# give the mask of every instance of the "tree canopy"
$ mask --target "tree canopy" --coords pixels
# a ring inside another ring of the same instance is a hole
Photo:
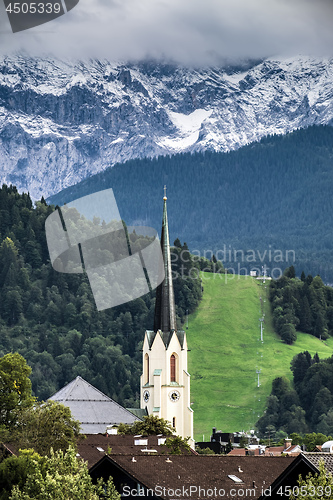
[[[257,142],[227,153],[217,153],[209,151],[131,160],[108,168],[51,197],[52,203],[62,204],[111,186],[115,191],[120,214],[130,226],[140,219],[152,227],[158,228],[161,220],[161,187],[166,183],[168,187],[168,209],[170,225],[170,234],[184,238],[192,252],[196,249],[202,254],[209,248],[219,260],[226,248],[225,267],[238,268],[238,263],[249,272],[252,268],[266,265],[276,278],[285,267],[294,264],[296,275],[320,273],[325,282],[333,283],[332,238],[332,215],[331,188],[333,181],[332,157],[333,151],[333,127],[316,125],[287,134],[270,135]],[[228,258],[228,248],[239,250],[240,259]],[[134,196],[136,203],[128,203]]]
[[[296,278],[293,266],[286,269],[284,275],[277,280],[272,280],[270,287],[270,300],[272,308],[274,326],[277,332],[285,343],[291,344],[297,339],[297,331],[301,331],[312,335],[324,340],[333,334],[333,288],[329,286],[325,286],[320,276],[313,277],[310,275],[301,279]]]
[[[89,500],[98,500],[102,498],[106,500],[120,500],[120,496],[115,489],[112,479],[111,477],[106,484],[102,479],[94,486],[88,470],[87,463],[76,457],[76,451],[71,447],[66,451],[59,450],[55,452],[52,451],[50,457],[42,457],[36,453],[29,450],[23,450],[18,457],[12,457],[10,465],[7,458],[0,466],[0,480],[5,478],[4,472],[12,469],[16,469],[16,474],[14,478],[15,483],[7,484],[5,493],[2,494],[1,500],[78,500],[86,499]],[[25,467],[20,474],[19,464],[23,463]],[[8,487],[11,487],[9,497],[8,495]]]
[[[331,473],[327,473],[324,461],[319,461],[319,473],[315,474],[310,473],[304,478],[301,476],[299,476],[298,483],[298,487],[293,488],[290,497],[291,500],[296,500],[296,498],[302,498],[306,500],[311,500],[331,499],[333,495],[333,479]]]
[[[49,455],[51,451],[66,450],[70,445],[76,449],[77,440],[80,436],[80,422],[74,419],[69,408],[57,402],[51,401],[45,402],[35,402],[34,407],[23,412],[17,426],[17,431],[12,436],[12,440],[14,439],[21,448],[32,448],[41,455]]]
[[[23,357],[17,353],[10,353],[0,358],[0,425],[10,429],[16,426],[20,415],[34,404],[34,399],[31,394],[31,383],[29,376],[31,373],[31,369],[28,365]]]
[[[37,452],[44,455],[50,454],[51,450],[67,449],[69,445],[75,446],[80,433],[80,423],[73,418],[69,408],[57,402],[52,401],[42,402],[37,401],[31,394],[31,383],[29,377],[31,370],[22,356],[17,353],[10,353],[0,358],[0,413],[1,417],[0,432],[0,438],[4,441],[9,441],[19,447],[32,448]]]
[[[320,360],[318,354],[312,356],[307,350],[294,356],[291,362],[291,370],[293,374],[293,381],[292,385],[286,377],[279,377],[273,380],[271,393],[268,398],[265,413],[257,422],[257,427],[261,435],[265,435],[266,430],[269,425],[274,425],[274,432],[281,430],[288,433],[316,433],[316,437],[333,435],[333,356],[326,359]],[[317,439],[316,444],[322,444]],[[309,452],[312,445],[308,443],[310,447]]]
[[[143,436],[156,435],[160,434],[164,436],[170,436],[174,434],[174,430],[171,426],[170,422],[162,418],[152,415],[148,416],[145,416],[143,421],[135,421],[132,425],[128,424],[120,424],[118,428],[118,434],[142,435]]]
[[[0,322],[0,357],[11,352],[18,352],[23,355],[32,369],[31,380],[33,394],[43,401],[79,375],[116,401],[126,407],[139,407],[139,382],[142,368],[141,349],[145,329],[153,329],[155,298],[155,291],[126,304],[102,311],[97,311],[87,275],[65,274],[54,271],[51,265],[45,235],[45,220],[54,210],[54,206],[49,206],[43,201],[33,205],[28,194],[19,194],[14,186],[3,185],[0,189]],[[178,241],[173,260],[173,270],[175,277],[175,294],[178,328],[184,320],[187,312],[192,312],[198,304],[202,295],[201,282],[198,273],[201,264],[188,254],[187,245]],[[134,232],[129,235],[133,244],[140,245],[140,236]],[[180,255],[182,251],[187,259],[183,269]],[[79,226],[84,228],[87,221],[82,219]],[[192,269],[198,272],[191,274]]]

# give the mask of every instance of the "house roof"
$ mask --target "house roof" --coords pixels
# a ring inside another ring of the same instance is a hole
[[[295,456],[300,454],[302,450],[301,449],[299,445],[292,445],[285,447],[283,444],[282,446],[268,447],[266,447],[265,454],[274,455],[281,455],[282,453]]]
[[[141,409],[143,408],[137,409],[139,408],[127,408],[127,410],[134,414],[134,415],[140,419],[144,420],[144,417],[149,416],[147,409],[148,408]]]
[[[1,450],[3,453],[5,457],[13,455],[15,456],[18,455],[19,450],[17,446],[15,444],[11,443],[7,443],[1,442],[0,445]]]
[[[305,452],[307,453],[302,453],[302,456],[315,467],[319,470],[319,463],[322,459],[324,462],[326,471],[332,473],[333,475],[333,454],[325,452]]]
[[[160,496],[165,500],[175,498],[175,490],[179,489],[180,495],[177,494],[177,499],[187,498],[186,489],[193,487],[209,490],[213,490],[213,494],[205,495],[201,492],[200,498],[222,498],[218,491],[223,489],[230,498],[232,490],[242,490],[239,496],[233,494],[231,498],[246,498],[244,494],[246,489],[255,489],[255,495],[251,495],[251,498],[259,498],[262,492],[262,488],[266,488],[290,465],[294,458],[288,457],[269,457],[263,458],[254,456],[242,457],[203,455],[191,455],[185,456],[173,455],[155,456],[121,455],[117,456],[113,455],[109,457],[102,457],[105,465],[105,460],[115,464],[142,485],[156,492],[158,487],[165,488]],[[100,463],[96,463],[93,468],[95,473]],[[235,478],[239,478],[240,482],[236,483]],[[199,498],[198,495],[191,495],[195,498]]]
[[[278,498],[282,495],[278,492],[282,485],[282,491],[286,491],[283,489],[287,486],[292,489],[292,487],[297,485],[299,476],[300,474],[304,477],[309,473],[315,473],[319,471],[306,457],[307,454],[302,453],[295,457],[285,457],[286,459],[291,460],[291,463],[280,473],[270,485],[270,494],[271,498]],[[261,500],[265,499],[268,497],[264,493],[258,498]],[[274,456],[269,458],[274,459]],[[317,452],[315,455],[319,455]]]
[[[290,456],[296,456],[300,454],[302,450],[298,445],[291,445],[286,448],[282,444],[282,446],[267,447],[261,452],[260,456],[281,456],[282,454],[286,454]],[[245,456],[246,452],[245,448],[235,448],[229,452],[227,456]],[[255,455],[259,455],[259,448],[253,449],[252,447],[252,451]]]
[[[249,451],[244,448],[235,448],[229,452],[228,455],[229,456],[245,456],[248,454],[245,452]],[[259,448],[255,448],[250,450],[252,455],[260,456],[264,456],[264,449],[261,454]]]
[[[131,424],[139,418],[94,387],[79,376],[48,399],[59,402],[70,408],[72,414],[75,419],[81,421],[81,433],[105,433],[107,426],[113,425],[117,425],[121,423]]]
[[[99,462],[101,458],[107,454],[113,457],[123,455],[129,456],[131,458],[135,455],[143,456],[150,455],[160,455],[169,456],[170,450],[164,445],[158,444],[160,436],[156,436],[154,435],[145,437],[141,436],[125,435],[113,435],[92,434],[86,435],[86,439],[78,442],[78,452],[83,459],[88,462],[89,469],[98,462]],[[186,454],[197,454],[193,449],[189,452],[183,452]]]
[[[283,453],[291,454],[295,455],[296,453],[297,455],[301,453],[302,450],[299,445],[292,445],[286,448],[285,449]]]

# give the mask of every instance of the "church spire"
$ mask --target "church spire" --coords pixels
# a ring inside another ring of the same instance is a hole
[[[165,277],[163,282],[158,287],[156,291],[156,299],[154,323],[154,331],[160,330],[165,333],[177,330],[175,306],[174,294],[172,278],[170,247],[169,236],[167,212],[167,208],[166,185],[164,188],[164,201],[162,227],[161,238],[161,246],[164,263]]]

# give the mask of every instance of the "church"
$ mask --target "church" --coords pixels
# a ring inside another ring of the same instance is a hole
[[[164,281],[157,287],[154,323],[154,330],[147,330],[144,337],[143,350],[143,371],[140,383],[141,410],[127,410],[104,394],[80,377],[78,377],[55,394],[49,398],[70,407],[73,417],[81,422],[82,433],[104,433],[122,423],[130,424],[146,415],[153,415],[169,421],[174,429],[175,433],[183,438],[190,437],[190,445],[194,448],[193,431],[193,411],[190,407],[190,376],[187,370],[187,344],[185,331],[177,329],[175,302],[172,278],[171,260],[167,211],[167,198],[165,193],[163,200],[164,204],[163,213],[161,239],[161,245],[165,275]]]
[[[184,438],[190,437],[193,446],[193,411],[190,407],[190,376],[187,370],[187,343],[185,331],[177,329],[175,302],[172,275],[167,209],[167,198],[165,193],[164,200],[161,239],[161,246],[164,264],[165,277],[163,282],[158,287],[156,291],[156,299],[154,323],[154,330],[145,332],[143,348],[143,373],[141,377],[141,409],[147,409],[148,415],[154,415],[167,420],[171,423],[177,434]]]

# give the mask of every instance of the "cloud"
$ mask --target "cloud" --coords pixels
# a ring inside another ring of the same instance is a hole
[[[333,1],[327,0],[255,0],[80,0],[79,4],[67,14],[47,24],[15,34],[11,33],[10,26],[1,0],[0,49],[3,54],[24,49],[30,56],[48,52],[56,56],[107,58],[111,60],[134,60],[146,57],[164,58],[190,64],[211,64],[226,60],[268,57],[266,56],[304,54],[324,56],[332,56],[333,44]]]

